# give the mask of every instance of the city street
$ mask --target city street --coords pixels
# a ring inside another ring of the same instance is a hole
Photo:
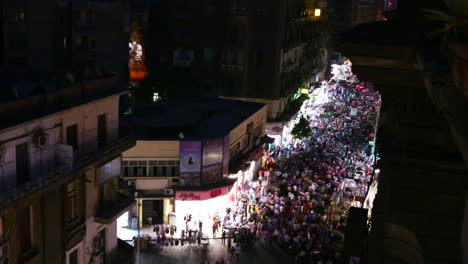
[[[210,244],[199,246],[197,244],[180,246],[170,246],[163,249],[156,249],[149,252],[140,253],[140,264],[161,263],[161,264],[190,263],[208,263],[213,264],[222,257],[225,259],[226,263],[239,263],[260,264],[267,263],[271,264],[278,263],[293,263],[293,257],[288,255],[277,248],[273,246],[271,250],[267,250],[257,244],[253,249],[242,251],[239,257],[239,262],[236,262],[233,257],[230,261],[227,251],[227,246],[222,244],[221,239],[210,239]]]

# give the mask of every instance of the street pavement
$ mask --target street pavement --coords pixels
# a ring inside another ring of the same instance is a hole
[[[294,258],[274,246],[269,250],[266,249],[259,245],[252,246],[252,249],[247,249],[241,252],[239,258],[239,263],[233,258],[230,259],[227,250],[227,246],[222,244],[221,239],[210,239],[209,245],[203,245],[199,246],[196,244],[189,245],[187,244],[175,246],[169,246],[162,249],[155,249],[149,252],[144,252],[140,253],[140,263],[135,264],[151,264],[156,263],[161,264],[186,263],[190,264],[194,263],[199,264],[201,263],[206,264],[208,263],[213,264],[222,257],[224,258],[226,264],[230,263],[263,264],[273,264],[278,263],[285,264],[294,263]]]

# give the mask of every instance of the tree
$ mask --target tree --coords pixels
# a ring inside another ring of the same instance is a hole
[[[309,122],[304,116],[301,116],[298,122],[298,123],[295,124],[291,132],[294,138],[298,139],[302,139],[309,138],[311,135],[311,131],[310,127]]]

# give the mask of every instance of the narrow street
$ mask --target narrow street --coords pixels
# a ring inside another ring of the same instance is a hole
[[[300,110],[285,127],[281,143],[269,148],[265,155],[258,179],[241,184],[236,202],[219,223],[233,240],[232,244],[239,255],[239,263],[317,263],[321,261],[329,263],[336,263],[343,260],[344,232],[348,211],[352,207],[360,208],[369,215],[376,189],[378,172],[374,172],[376,128],[380,109],[380,95],[372,88],[371,84],[361,82],[351,73],[351,61],[345,60],[341,65],[333,64],[332,79],[323,83],[310,92],[309,99],[304,102]],[[203,229],[203,233],[195,231],[195,235],[190,234],[191,245],[189,241],[182,245],[170,244],[181,239],[176,235],[170,238],[158,238],[149,251],[141,254],[140,263],[213,263],[222,257],[226,260],[230,259],[227,246],[221,243],[220,239],[215,239]],[[302,129],[304,133],[298,136],[296,125],[302,123],[306,125]],[[197,244],[197,240],[206,236],[210,237],[205,243]],[[270,245],[270,249],[265,249],[266,245]],[[225,208],[212,208],[220,210]]]

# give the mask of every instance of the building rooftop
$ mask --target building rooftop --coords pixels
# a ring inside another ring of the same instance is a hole
[[[183,133],[184,139],[195,139],[216,138],[225,136],[234,128],[240,124],[246,119],[264,107],[266,104],[235,100],[216,98],[199,98],[195,99],[181,98],[173,99],[167,102],[155,104],[150,106],[140,107],[135,111],[131,119],[136,138],[140,140],[179,140],[179,133]]]
[[[110,76],[69,85],[61,88],[53,85],[48,86],[44,85],[39,90],[35,89],[32,93],[28,88],[33,86],[23,85],[16,91],[23,91],[23,94],[0,100],[0,130],[27,122],[69,109],[81,105],[113,95],[128,93],[128,88],[114,76]]]

